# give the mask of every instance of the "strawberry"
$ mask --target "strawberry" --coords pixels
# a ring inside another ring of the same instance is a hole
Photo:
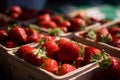
[[[47,61],[46,59],[42,67],[42,68],[52,73],[56,74],[56,73],[58,69],[58,62],[56,60],[52,59],[48,59]]]
[[[112,38],[110,33],[109,32],[107,28],[104,27],[100,29],[97,31],[97,41],[108,43],[111,41],[111,37]]]
[[[60,38],[59,43],[58,41],[58,45],[60,48],[62,44],[63,45],[65,42],[70,41],[69,39],[65,38]]]
[[[29,46],[22,46],[17,50],[16,55],[21,58],[24,59],[26,53],[28,53],[32,51],[33,50],[35,49]]]
[[[13,27],[9,32],[8,35],[11,39],[19,42],[19,43],[23,43],[27,41],[27,35],[24,29],[18,26]]]
[[[0,30],[0,43],[2,43],[8,36],[7,32],[4,30]]]
[[[71,26],[71,23],[68,21],[66,20],[62,22],[61,21],[60,26],[69,27]]]
[[[105,64],[104,63],[100,63],[104,65],[100,65],[100,68],[102,71],[99,72],[99,73],[97,73],[97,78],[100,78],[100,77],[106,77],[106,78],[109,77],[109,80],[119,80],[120,78],[119,75],[120,75],[120,61],[117,58],[114,57],[110,57],[110,59],[107,61],[107,64],[106,64],[106,61]],[[106,68],[104,68],[105,66]],[[103,68],[104,68],[104,69]]]
[[[73,18],[69,20],[71,24],[72,25],[68,28],[72,31],[78,31],[82,29],[84,26],[85,28],[85,21],[79,18]]]
[[[66,63],[67,64],[62,64],[62,65],[59,70],[58,75],[60,75],[60,76],[68,73],[77,69],[75,67],[71,65]]]
[[[74,60],[79,56],[80,52],[79,46],[76,44],[70,41],[66,41],[68,42],[64,42],[61,46],[60,44],[60,48],[56,55],[57,55],[58,60],[62,61],[63,62],[70,62]]]
[[[110,45],[120,48],[120,38],[118,37],[115,38],[115,36],[110,43]]]
[[[51,21],[42,21],[42,23],[41,21],[39,25],[42,27],[47,28],[53,28],[57,27],[57,24],[55,22]]]
[[[101,53],[101,51],[99,49],[87,46],[88,47],[85,47],[84,60],[84,64],[89,64],[91,61],[92,57],[100,58],[99,57],[99,56]]]
[[[50,19],[58,25],[63,21],[63,18],[61,16],[57,15],[54,16]]]
[[[7,40],[3,45],[8,48],[14,48],[18,46],[17,43],[11,40]]]
[[[85,18],[85,14],[83,13],[77,13],[75,16],[75,18],[79,18],[84,19]]]
[[[46,21],[50,21],[51,17],[50,18],[50,14],[46,13],[47,14],[43,14],[39,16],[38,16],[37,20],[39,21],[37,22]]]
[[[83,65],[84,61],[83,63],[84,59],[83,58],[79,56],[75,61],[75,67],[78,68],[83,66],[84,64]]]
[[[64,33],[68,32],[67,27],[62,26],[59,27]]]
[[[46,52],[44,50],[37,48],[39,49],[34,48],[28,51],[24,54],[24,59],[28,62],[36,66],[41,66],[44,62],[46,58]]]
[[[15,5],[15,6],[10,7],[9,10],[10,13],[14,13],[21,14],[22,12],[22,11],[21,7]]]
[[[56,38],[53,36],[45,35],[47,36],[42,37],[46,40],[51,40],[55,41]]]
[[[29,43],[34,42],[39,42],[40,39],[37,32],[35,30],[31,30],[31,32],[30,30],[27,38],[27,42]]]
[[[114,35],[120,34],[120,28],[118,27],[114,27],[116,26],[112,27],[111,27],[108,29],[111,34]]]
[[[47,52],[47,56],[51,58],[53,57],[55,53],[59,50],[59,48],[55,42],[56,41],[49,40],[45,42],[44,41],[43,47],[45,47]]]

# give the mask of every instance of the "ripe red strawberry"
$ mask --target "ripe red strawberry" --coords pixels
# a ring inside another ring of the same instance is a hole
[[[69,27],[71,26],[71,23],[68,21],[66,20],[62,22],[61,21],[60,26]]]
[[[43,37],[45,40],[51,40],[55,41],[56,37],[52,36],[49,36],[47,35]]]
[[[52,73],[56,74],[56,73],[58,69],[58,62],[56,60],[52,59],[48,59],[47,61],[46,59],[42,67],[42,68]]]
[[[45,42],[44,41],[43,47],[45,47],[47,52],[47,56],[51,58],[53,58],[53,57],[55,54],[59,49],[59,48],[55,42],[56,41],[49,40]]]
[[[20,43],[23,43],[27,41],[27,35],[24,29],[18,26],[13,27],[9,32],[8,35],[11,39],[16,41]]]
[[[70,41],[69,39],[65,38],[60,38],[59,43],[58,41],[58,45],[59,47],[65,43],[65,42]]]
[[[74,60],[79,56],[80,52],[79,46],[76,44],[70,41],[66,41],[68,42],[64,42],[61,46],[60,44],[60,48],[56,55],[57,55],[58,60],[62,61],[63,62],[70,62]]]
[[[50,14],[46,14],[48,13],[44,14],[43,14],[39,16],[38,16],[37,20],[39,21],[37,22],[46,21],[50,21],[51,17],[50,19]]]
[[[100,66],[100,69],[105,68],[103,67],[107,67],[98,73],[97,74],[97,78],[103,77],[107,77],[105,78],[109,77],[109,80],[119,80],[120,78],[120,62],[117,58],[113,57],[110,57],[110,60],[108,61],[109,63],[105,65],[103,64],[104,65]]]
[[[75,67],[78,68],[83,66],[84,64],[83,60],[84,61],[85,60],[81,57],[78,57],[75,61]]]
[[[9,40],[7,40],[3,45],[8,48],[14,48],[18,46],[16,42]]]
[[[50,19],[58,25],[63,21],[63,18],[61,16],[57,15],[54,16]]]
[[[34,49],[32,49],[28,51],[24,54],[24,59],[28,62],[32,64],[37,66],[41,66],[44,62],[46,58],[46,53],[43,51],[42,50],[33,48]]]
[[[108,29],[111,34],[114,35],[120,34],[120,28],[118,27],[114,27],[116,26],[112,27],[111,27]]]
[[[110,43],[110,45],[120,48],[120,38],[118,37],[119,38],[115,37],[117,38],[114,37]]]
[[[39,42],[40,39],[37,32],[34,30],[30,30],[28,35],[27,40],[28,43],[35,42]]]
[[[53,28],[57,27],[57,24],[55,22],[51,21],[42,21],[42,23],[41,21],[39,25],[42,27],[47,28]]]
[[[7,32],[4,30],[0,30],[0,43],[2,43],[8,36]]]
[[[90,63],[92,58],[90,57],[97,57],[98,58],[101,53],[101,51],[99,49],[87,46],[88,47],[85,47],[84,60],[84,64],[89,64]]]
[[[13,6],[11,7],[10,7],[9,11],[10,13],[14,13],[21,14],[22,13],[22,9],[18,6]]]
[[[62,65],[59,70],[58,75],[60,75],[60,76],[68,73],[77,69],[73,66],[69,64],[62,64]]]
[[[84,19],[86,17],[84,13],[79,13],[75,15],[75,18],[79,18]]]
[[[32,51],[33,50],[35,49],[29,46],[22,46],[17,50],[16,55],[21,58],[24,59],[26,53],[28,53]]]
[[[69,20],[71,24],[72,25],[68,28],[72,31],[78,31],[82,29],[84,26],[85,28],[85,21],[79,18],[73,18]]]
[[[61,26],[58,27],[65,33],[68,32],[67,27]]]
[[[111,41],[111,37],[112,38],[110,33],[109,32],[107,28],[104,27],[100,29],[97,31],[97,41],[108,43]]]

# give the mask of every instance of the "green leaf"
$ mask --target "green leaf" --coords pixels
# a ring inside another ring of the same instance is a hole
[[[48,30],[48,34],[50,35],[57,36],[64,33],[60,28],[51,28],[49,29]]]
[[[87,34],[87,38],[88,37],[92,39],[95,39],[96,37],[97,36],[95,31],[91,29],[90,29]]]
[[[85,47],[83,45],[80,49],[80,56],[83,57],[84,57],[85,49],[84,51]]]
[[[109,34],[105,36],[101,35],[98,41],[106,43],[108,43],[112,40],[109,38]]]

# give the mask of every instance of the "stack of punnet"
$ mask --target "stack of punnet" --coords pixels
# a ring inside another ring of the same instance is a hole
[[[0,54],[1,52],[0,57],[0,64],[3,69],[3,71],[4,71],[6,75],[11,75],[10,71],[11,72],[10,64],[9,66],[8,60],[7,60],[10,55],[9,56],[8,51],[14,50],[18,48],[23,45],[29,45],[33,46],[36,45],[37,41],[38,43],[40,39],[43,38],[50,40],[55,40],[56,38],[57,37],[50,36],[41,32],[39,31],[41,30],[36,30],[36,29],[35,27],[30,25],[31,26],[24,26],[16,25],[15,23],[15,25],[7,27],[3,27],[5,28],[1,27],[0,30]]]
[[[17,50],[7,52],[12,55],[14,56],[8,58],[10,65],[11,63],[12,69],[13,79],[17,79],[21,80],[25,79],[28,80],[32,80],[33,78],[37,80],[44,80],[42,79],[51,80],[55,80],[53,79],[60,80],[64,80],[75,79],[79,80],[81,78],[87,80],[88,80],[93,77],[92,76],[91,74],[94,74],[95,72],[99,67],[98,63],[102,62],[100,61],[108,60],[110,56],[107,54],[105,52],[93,47],[83,45],[83,44],[78,43],[66,38],[60,38],[60,39],[56,41],[50,40],[46,40],[42,38],[38,45],[35,46],[37,47],[32,47],[28,45],[22,46],[17,49]],[[83,77],[86,75],[88,75],[88,77]],[[24,70],[24,74],[23,72]]]
[[[114,20],[103,25],[95,29],[93,28],[90,29],[85,31],[76,32],[75,35],[75,39],[74,37],[75,41],[77,41],[87,45],[90,45],[97,48],[102,49],[104,48],[106,52],[111,54],[111,55],[116,57],[120,57],[120,43],[119,45],[120,39],[120,35],[119,37],[120,31],[120,19],[115,19],[117,20]]]

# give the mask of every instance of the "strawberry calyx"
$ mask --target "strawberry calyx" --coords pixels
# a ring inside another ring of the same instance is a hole
[[[64,33],[60,28],[49,28],[48,31],[49,36],[50,35],[57,36]]]
[[[86,36],[92,39],[95,39],[96,37],[97,36],[95,31],[91,29],[87,32],[87,35]]]
[[[81,47],[80,48],[80,57],[84,57],[85,49],[85,47],[83,46]]]
[[[100,37],[98,41],[106,43],[108,43],[112,40],[109,38],[109,34],[105,35],[107,36],[101,35],[100,36]]]
[[[81,26],[80,25],[80,30],[84,30],[86,26],[85,22],[85,20]]]

